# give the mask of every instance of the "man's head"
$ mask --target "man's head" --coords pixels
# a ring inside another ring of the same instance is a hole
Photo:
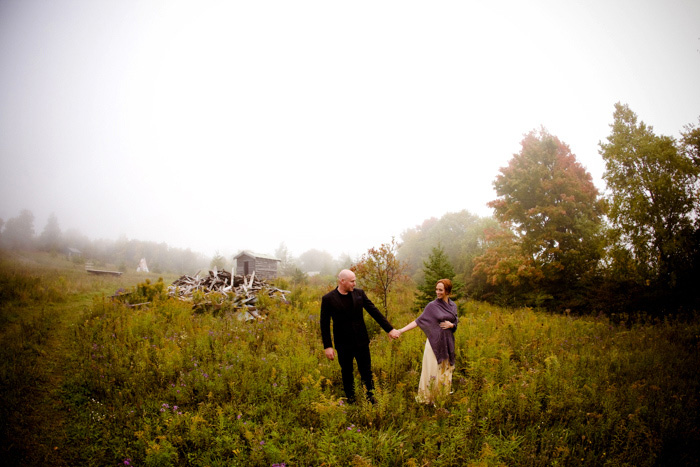
[[[338,291],[343,294],[346,294],[353,291],[355,287],[356,283],[356,278],[354,273],[347,269],[343,269],[338,275]]]

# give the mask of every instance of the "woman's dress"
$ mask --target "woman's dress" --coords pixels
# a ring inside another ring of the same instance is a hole
[[[423,313],[416,320],[417,325],[423,330],[427,337],[424,351],[421,376],[416,401],[423,403],[434,403],[438,397],[449,394],[451,390],[452,375],[455,367],[455,345],[454,334],[458,320],[457,315],[457,305],[451,300],[445,301],[438,299],[427,305]],[[442,321],[449,321],[456,325],[452,328],[443,330],[439,325]]]

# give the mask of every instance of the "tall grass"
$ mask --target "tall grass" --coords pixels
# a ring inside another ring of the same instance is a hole
[[[392,342],[379,328],[368,322],[373,338],[371,345],[378,403],[345,404],[338,363],[324,358],[318,324],[320,300],[328,285],[294,287],[288,303],[263,299],[264,321],[242,321],[237,314],[194,313],[187,304],[161,297],[143,308],[131,308],[101,296],[79,313],[71,330],[62,393],[68,410],[65,428],[68,440],[64,461],[77,465],[254,465],[353,465],[357,466],[404,465],[694,465],[698,464],[699,321],[640,323],[628,326],[616,325],[604,317],[576,317],[552,315],[529,309],[510,310],[471,301],[460,302],[460,324],[456,335],[457,365],[453,382],[454,393],[432,407],[414,402],[425,336],[418,329]],[[398,291],[390,307],[390,319],[397,328],[415,318],[410,290]],[[4,363],[3,375],[19,370]]]

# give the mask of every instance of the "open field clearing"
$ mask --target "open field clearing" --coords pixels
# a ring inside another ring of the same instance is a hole
[[[264,296],[257,305],[264,320],[242,321],[236,312],[193,312],[191,304],[167,297],[162,289],[177,278],[127,272],[118,277],[88,275],[82,266],[48,254],[1,254],[0,259],[0,422],[1,454],[9,465],[288,466],[352,465],[357,466],[490,466],[609,465],[613,466],[696,465],[700,462],[700,377],[700,320],[631,321],[557,315],[530,309],[506,309],[472,301],[461,301],[453,395],[431,407],[414,401],[425,337],[417,331],[392,342],[370,319],[371,345],[378,404],[347,405],[343,399],[339,365],[324,358],[318,325],[320,298],[332,283],[292,287],[281,278],[279,286],[292,291],[285,302]],[[391,299],[389,320],[398,328],[416,317],[411,308],[414,290],[398,290]],[[132,308],[109,298],[119,288],[140,292],[149,305]]]

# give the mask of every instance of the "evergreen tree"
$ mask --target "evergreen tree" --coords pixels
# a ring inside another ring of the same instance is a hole
[[[212,271],[215,267],[218,271],[224,270],[225,268],[225,263],[226,261],[223,255],[220,254],[219,251],[216,251],[210,262],[210,266],[209,266]]]
[[[414,302],[417,309],[422,310],[430,302],[436,298],[435,291],[435,286],[438,280],[443,279],[450,279],[453,283],[453,287],[451,297],[453,300],[457,298],[461,284],[455,283],[455,271],[440,243],[437,247],[433,247],[428,260],[423,262],[424,280],[423,284],[418,286],[418,294]]]
[[[61,248],[62,239],[62,235],[56,215],[52,213],[49,217],[45,227],[39,238],[39,246],[43,251],[56,252]]]

